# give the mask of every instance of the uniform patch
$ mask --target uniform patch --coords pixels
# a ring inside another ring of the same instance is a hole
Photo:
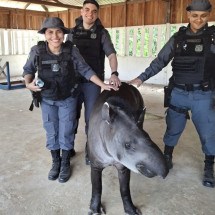
[[[200,45],[196,45],[195,48],[195,52],[202,52],[203,50],[203,44],[198,44]]]
[[[90,36],[91,39],[96,39],[97,37],[96,33],[92,33]]]
[[[60,68],[59,64],[52,64],[51,67],[53,72],[58,72]]]

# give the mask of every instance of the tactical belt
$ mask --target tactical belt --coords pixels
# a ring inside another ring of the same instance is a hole
[[[189,91],[202,90],[203,88],[201,85],[197,86],[196,86],[192,84],[183,84],[185,85],[174,84],[174,87],[187,91]]]
[[[180,89],[187,91],[193,91],[197,90],[208,91],[213,89],[213,84],[212,84],[209,82],[205,82],[201,84],[178,84],[174,83],[173,86]]]

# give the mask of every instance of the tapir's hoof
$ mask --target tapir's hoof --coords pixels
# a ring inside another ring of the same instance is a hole
[[[93,212],[90,208],[90,212],[89,210],[88,215],[99,215],[106,214],[106,213],[103,207],[101,206],[99,214],[98,212]]]
[[[142,213],[139,209],[135,209],[137,210],[133,213],[134,212],[130,213],[125,213],[125,215],[142,215]]]

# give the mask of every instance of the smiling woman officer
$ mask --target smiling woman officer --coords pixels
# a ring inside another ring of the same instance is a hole
[[[23,68],[24,69],[23,76],[25,80],[26,87],[33,92],[40,92],[41,96],[41,104],[43,124],[46,131],[46,137],[47,139],[46,146],[51,152],[53,163],[52,167],[48,175],[48,180],[55,180],[59,177],[59,182],[65,182],[69,179],[71,174],[70,161],[71,153],[74,153],[74,130],[76,126],[77,97],[74,93],[74,86],[77,84],[75,70],[87,79],[93,82],[105,90],[116,89],[116,87],[105,83],[98,78],[94,72],[86,63],[75,46],[69,41],[64,44],[64,35],[69,33],[69,29],[65,28],[62,20],[56,17],[55,17],[45,19],[38,33],[44,34],[46,42],[40,41],[36,46],[32,47],[26,63]],[[42,88],[36,85],[35,74],[38,71],[38,76],[43,83],[44,81],[44,87]],[[62,159],[61,156],[61,150],[62,152]]]

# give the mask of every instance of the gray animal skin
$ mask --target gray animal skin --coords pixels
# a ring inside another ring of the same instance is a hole
[[[122,83],[118,91],[103,91],[100,95],[91,114],[89,123],[88,140],[88,144],[87,144],[91,167],[92,195],[90,205],[90,211],[87,215],[95,215],[104,214],[104,212],[101,204],[102,184],[102,170],[106,167],[112,165],[116,167],[118,171],[118,175],[119,179],[121,196],[123,203],[125,214],[130,215],[138,215],[142,214],[134,205],[131,199],[129,181],[130,183],[130,170],[136,173],[140,173],[148,177],[160,176],[165,178],[168,173],[168,169],[162,153],[158,146],[152,141],[147,133],[143,129],[143,125],[145,110],[143,99],[140,93],[134,86]]]

